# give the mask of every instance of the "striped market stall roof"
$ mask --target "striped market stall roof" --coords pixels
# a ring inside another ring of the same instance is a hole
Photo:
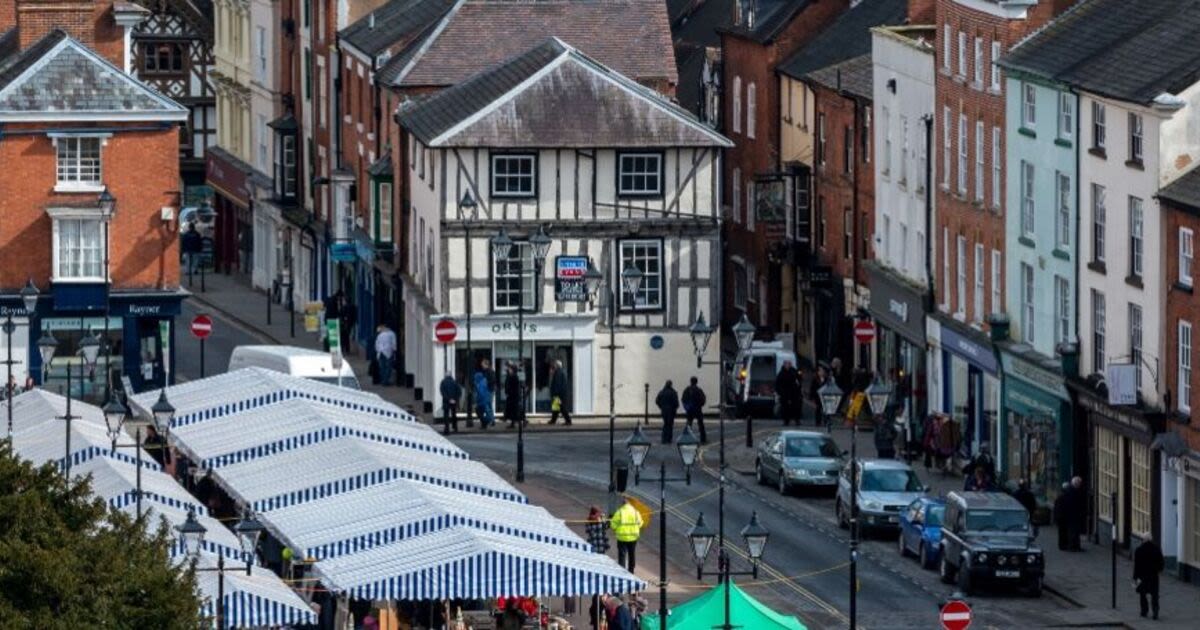
[[[468,528],[454,528],[359,553],[318,563],[315,569],[333,589],[366,599],[422,600],[450,598],[492,598],[502,596],[569,596],[608,592],[630,592],[644,590],[647,585],[624,570],[607,556]]]
[[[250,628],[313,624],[317,622],[316,615],[311,606],[283,583],[276,575],[260,567],[253,567],[250,575],[238,570],[238,565],[226,560],[224,592],[225,628]],[[203,616],[215,619],[217,610],[216,603],[219,590],[218,577],[216,571],[197,571],[197,579],[200,589],[206,597],[201,610]],[[197,568],[213,568],[217,566],[216,558],[208,554],[202,554],[197,563]]]

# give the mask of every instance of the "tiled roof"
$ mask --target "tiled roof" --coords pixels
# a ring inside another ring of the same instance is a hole
[[[1200,214],[1200,167],[1194,167],[1160,190],[1157,196],[1161,199],[1165,199],[1191,208]]]
[[[454,6],[455,0],[392,0],[341,31],[339,37],[367,55],[374,56],[394,46],[404,46],[417,37]]]
[[[426,144],[433,146],[540,147],[607,147],[730,146],[728,141],[656,92],[604,66],[554,37],[493,68],[399,111],[399,123]]]
[[[778,67],[780,73],[798,79],[804,79],[812,72],[864,55],[870,55],[872,44],[871,28],[878,26],[903,24],[906,18],[907,6],[906,0],[867,0],[846,11],[826,29]]]
[[[367,173],[374,177],[391,177],[393,174],[393,168],[390,149],[367,168]]]
[[[78,120],[116,119],[135,120],[185,120],[188,110],[125,73],[85,46],[56,29],[20,53],[0,63],[0,120],[40,120],[48,118]]]
[[[852,95],[867,99],[873,99],[873,65],[871,55],[865,54],[809,73],[807,77],[816,83],[831,89],[840,89]]]
[[[407,87],[455,85],[478,72],[495,66],[529,49],[550,36],[557,37],[623,74],[639,81],[664,80],[672,84],[678,82],[666,5],[662,0],[460,0],[457,4],[420,44],[392,60],[379,78],[395,86]]]
[[[717,29],[728,26],[732,22],[734,0],[706,0],[683,21],[674,25],[673,31],[679,80],[676,90],[676,99],[684,108],[694,112],[698,111],[703,92],[702,73],[705,57],[705,47],[721,47],[721,37]]]
[[[1061,82],[1092,93],[1135,103],[1148,104],[1165,91],[1174,94],[1200,79],[1200,0],[1084,0],[1016,47],[999,62],[1003,67]]]
[[[755,10],[753,21],[750,25],[744,17],[738,24],[724,27],[721,30],[762,43],[770,43],[790,22],[792,18],[816,0],[755,0],[754,6]]]

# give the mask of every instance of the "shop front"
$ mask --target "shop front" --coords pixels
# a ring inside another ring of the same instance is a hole
[[[926,383],[926,334],[923,289],[874,261],[866,261],[866,267],[871,288],[868,312],[877,324],[875,372],[894,386],[894,400],[897,407],[897,420],[904,424],[912,440],[921,440],[920,431],[928,410]]]
[[[938,311],[926,318],[926,333],[929,349],[928,364],[931,411],[937,411],[949,417],[957,426],[961,438],[955,448],[958,458],[968,459],[985,450],[995,457],[999,439],[997,421],[1001,390],[999,366],[990,341],[983,332],[967,326]]]
[[[1005,481],[1029,480],[1033,492],[1041,498],[1052,501],[1060,492],[1062,483],[1073,476],[1071,409],[1070,397],[1063,383],[1063,378],[1057,362],[1033,351],[1028,345],[999,342],[998,346],[1003,372],[1000,424],[999,428],[998,479]]]
[[[252,271],[254,227],[252,215],[252,199],[251,178],[254,173],[253,168],[220,147],[212,146],[206,152],[206,167],[207,183],[214,190],[214,209],[217,213],[214,234],[214,252],[216,268],[227,274],[232,272],[248,274]]]
[[[1111,526],[1115,521],[1119,545],[1133,548],[1159,529],[1160,512],[1153,507],[1159,503],[1161,490],[1161,453],[1152,448],[1155,436],[1163,431],[1164,418],[1161,412],[1135,406],[1110,404],[1107,389],[1102,380],[1094,376],[1088,379],[1068,378],[1067,385],[1074,398],[1075,425],[1083,429],[1090,456],[1088,482],[1085,486],[1090,492],[1089,516],[1094,525],[1092,529],[1104,543],[1111,540]]]

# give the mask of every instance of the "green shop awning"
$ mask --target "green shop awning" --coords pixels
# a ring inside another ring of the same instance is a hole
[[[731,623],[735,626],[749,630],[807,630],[795,617],[777,613],[747,594],[735,584],[730,582],[730,601]],[[710,630],[724,622],[724,590],[727,585],[721,584],[696,597],[675,607],[668,618],[667,630]],[[659,630],[659,618],[655,615],[642,615],[641,630]]]

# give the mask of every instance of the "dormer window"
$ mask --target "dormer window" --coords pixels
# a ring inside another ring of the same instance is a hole
[[[101,147],[103,143],[103,135],[62,135],[52,138],[56,148],[56,183],[55,190],[59,192],[99,192],[102,188]]]

